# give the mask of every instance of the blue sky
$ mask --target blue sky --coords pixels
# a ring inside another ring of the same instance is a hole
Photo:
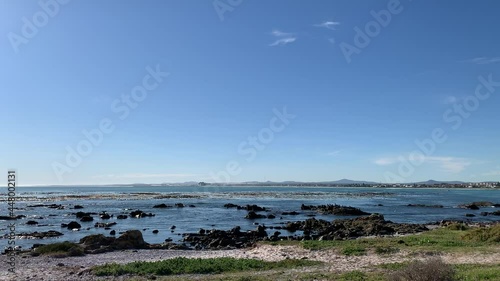
[[[498,115],[500,100],[500,39],[495,31],[500,24],[498,1],[268,1],[78,1],[26,1],[2,1],[0,5],[0,62],[1,127],[0,134],[0,170],[17,168],[20,184],[65,184],[150,183],[194,181],[326,181],[344,178],[369,180],[378,182],[435,180],[496,181],[500,180],[500,126]],[[103,138],[87,139],[83,131],[100,130]],[[131,102],[130,96],[147,88],[146,93]],[[128,104],[121,96],[129,96]]]

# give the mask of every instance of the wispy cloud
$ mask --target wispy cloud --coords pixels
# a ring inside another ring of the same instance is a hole
[[[115,174],[99,175],[92,177],[94,178],[105,179],[133,179],[154,178],[180,178],[195,177],[200,175],[198,174],[184,174],[178,173],[180,174],[171,173],[173,174],[167,173],[131,173],[127,174]]]
[[[273,35],[277,37],[289,37],[294,35],[291,33],[286,33],[278,30],[274,30],[270,33]]]
[[[444,171],[452,173],[459,173],[465,169],[465,168],[471,164],[472,163],[468,160],[464,158],[448,157],[426,157],[425,161],[431,163],[439,165]]]
[[[467,166],[471,165],[471,161],[465,158],[451,157],[440,157],[428,156],[424,158],[424,162],[429,164],[436,165],[446,172],[451,173],[459,173],[463,171]],[[383,166],[395,164],[400,162],[400,159],[397,157],[385,157],[374,160],[375,164]],[[407,157],[404,158],[407,159]]]
[[[339,154],[340,152],[341,154],[341,150],[335,150],[337,151],[333,151],[326,154],[329,156],[335,156]]]
[[[397,163],[399,161],[398,158],[394,157],[384,157],[382,158],[376,159],[374,162],[375,164],[383,166],[387,165],[391,165]]]
[[[285,44],[291,43],[297,40],[295,39],[297,38],[292,37],[290,38],[284,38],[276,40],[276,41],[269,45],[270,46],[287,45]]]
[[[276,39],[274,42],[269,45],[270,46],[275,46],[284,45],[295,42],[297,39],[297,37],[292,33],[288,33],[277,30],[273,30],[271,33]]]
[[[335,30],[335,26],[340,25],[340,22],[330,21],[326,21],[319,24],[316,24],[313,26],[325,28],[332,30]]]
[[[500,57],[478,57],[473,59],[465,60],[464,60],[460,62],[467,63],[479,64],[482,65],[487,64],[496,63],[500,62]]]

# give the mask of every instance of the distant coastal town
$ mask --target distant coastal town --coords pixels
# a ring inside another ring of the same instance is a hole
[[[430,180],[425,182],[409,183],[383,183],[369,182],[344,180],[333,182],[253,182],[231,183],[213,183],[199,182],[198,186],[257,186],[290,187],[362,187],[385,188],[495,188],[500,189],[500,182],[443,182]]]

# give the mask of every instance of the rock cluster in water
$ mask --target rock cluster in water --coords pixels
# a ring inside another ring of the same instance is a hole
[[[345,215],[345,216],[350,215],[367,215],[370,213],[367,213],[357,208],[348,206],[343,206],[335,204],[321,205],[317,206],[311,205],[306,205],[302,204],[301,206],[301,210],[313,210],[318,212],[322,214]]]
[[[280,232],[276,231],[270,236],[266,231],[267,227],[263,225],[259,225],[256,230],[243,232],[238,226],[228,231],[218,230],[206,230],[202,229],[197,233],[192,233],[184,234],[184,242],[189,244],[193,249],[228,249],[249,247],[260,241],[297,240],[339,240],[352,239],[365,236],[375,236],[416,233],[429,230],[424,225],[418,224],[403,224],[386,221],[382,215],[378,214],[371,214],[373,215],[350,219],[334,220],[332,223],[325,220],[318,220],[314,218],[305,221],[289,222],[283,227],[271,227],[274,229],[283,229],[292,232],[303,231],[303,235],[299,236],[281,236]]]

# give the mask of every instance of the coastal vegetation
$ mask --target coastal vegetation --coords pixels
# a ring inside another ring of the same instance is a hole
[[[446,226],[418,234],[399,236],[354,239],[348,240],[259,242],[271,246],[298,246],[317,253],[334,250],[338,254],[348,256],[357,256],[370,255],[370,259],[379,257],[388,257],[394,254],[402,255],[404,262],[383,263],[353,270],[335,270],[335,260],[325,262],[313,261],[305,257],[301,259],[285,259],[281,261],[270,262],[254,259],[219,258],[201,259],[176,258],[154,262],[136,262],[125,264],[107,264],[94,267],[91,272],[98,276],[115,276],[126,275],[137,280],[148,280],[152,278],[159,280],[225,280],[230,281],[261,280],[309,280],[394,281],[449,281],[500,280],[500,264],[475,264],[474,258],[469,258],[470,262],[463,264],[447,264],[438,257],[446,253],[454,256],[471,257],[476,253],[483,253],[499,254],[500,224],[483,227],[469,226],[459,223],[451,223]]]
[[[497,246],[500,241],[500,224],[493,225],[488,227],[470,227],[461,223],[451,223],[448,226],[417,234],[401,236],[381,237],[374,237],[345,240],[332,240],[286,241],[268,242],[272,244],[301,245],[303,248],[313,250],[338,249],[340,253],[348,255],[357,255],[372,252],[378,254],[389,254],[401,251],[417,252],[464,252],[479,251],[483,252],[496,251],[499,250],[492,246]]]
[[[50,255],[54,257],[64,258],[70,256],[80,256],[84,255],[83,249],[80,245],[70,242],[67,241],[45,245],[35,248],[34,255],[39,255],[41,254],[46,255]]]
[[[126,274],[139,275],[146,275],[150,274],[157,275],[201,274],[215,274],[228,272],[249,271],[257,271],[279,269],[294,268],[321,264],[320,262],[305,260],[286,260],[275,262],[269,262],[253,259],[217,258],[202,259],[200,258],[192,259],[180,257],[176,258],[153,262],[135,262],[123,265],[117,264],[116,263],[93,267],[93,272],[98,276],[117,276]]]
[[[477,280],[496,281],[500,280],[500,264],[463,264],[453,265],[447,264],[438,258],[430,258],[423,261],[416,261],[404,263],[391,263],[379,265],[367,271],[355,270],[343,272],[327,270],[325,265],[300,262],[300,266],[296,264],[298,260],[288,260],[284,263],[275,263],[265,262],[257,264],[255,260],[237,259],[231,262],[245,265],[232,269],[225,266],[231,264],[219,261],[227,271],[207,273],[195,273],[188,267],[192,265],[197,268],[198,259],[190,259],[179,271],[187,273],[174,275],[156,275],[152,273],[147,273],[143,270],[131,269],[124,271],[117,271],[125,268],[125,266],[106,265],[94,268],[93,273],[102,276],[117,276],[126,274],[129,280],[141,281],[154,279],[164,281],[170,280],[183,281],[191,280],[224,281],[270,281],[293,280],[307,281],[320,280],[355,281],[473,281]],[[159,261],[145,266],[153,273],[160,265]],[[249,267],[258,265],[257,269]]]

